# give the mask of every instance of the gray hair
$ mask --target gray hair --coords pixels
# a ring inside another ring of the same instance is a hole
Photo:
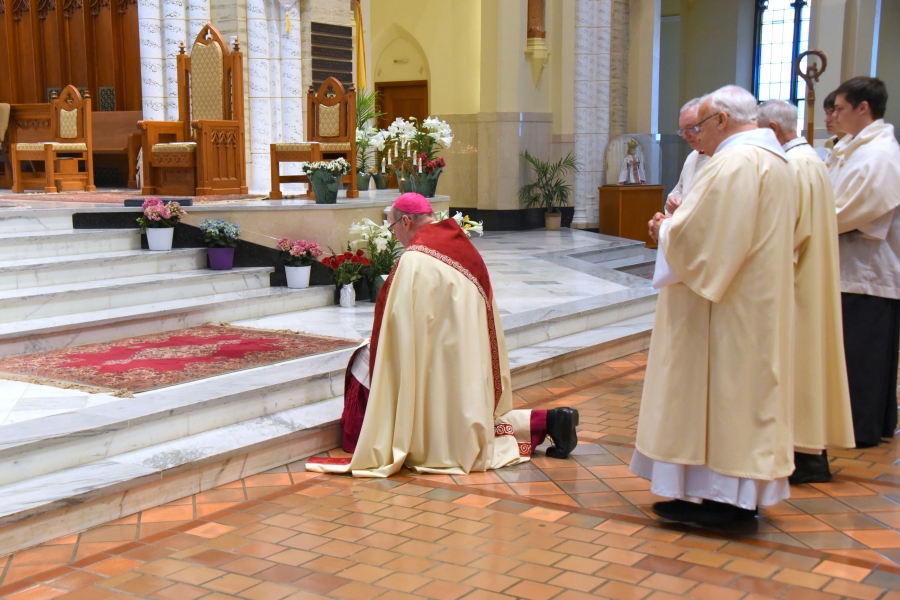
[[[689,110],[693,109],[698,110],[701,103],[701,98],[694,98],[685,103],[681,108],[679,112],[679,116]]]
[[[769,100],[762,103],[758,106],[758,125],[764,127],[770,122],[776,123],[785,133],[797,130],[798,118],[798,114],[797,107],[792,104],[779,100]]]
[[[703,97],[702,101],[710,100],[710,108],[714,113],[725,112],[736,125],[742,125],[757,124],[757,100],[750,92],[736,85],[727,85]]]

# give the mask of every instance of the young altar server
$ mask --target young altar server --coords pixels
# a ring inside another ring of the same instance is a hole
[[[513,410],[509,365],[504,336],[486,264],[454,219],[437,222],[430,203],[418,193],[405,193],[396,200],[389,215],[394,236],[406,249],[379,293],[368,359],[372,385],[368,393],[347,396],[342,421],[345,426],[344,448],[353,448],[352,459],[311,459],[306,468],[312,471],[346,473],[364,477],[388,477],[404,466],[420,472],[458,474],[495,469],[529,460],[534,448],[549,434],[554,443],[546,455],[564,459],[577,445],[578,412],[567,407],[548,410]],[[362,358],[358,352],[347,378],[365,377],[369,367],[356,362]]]
[[[832,173],[837,209],[843,314],[844,340],[856,445],[861,448],[877,446],[883,438],[892,438],[897,426],[897,374],[900,339],[900,210],[900,148],[895,137],[894,127],[883,120],[888,93],[883,82],[872,77],[856,77],[844,83],[837,89],[833,116],[836,128],[846,134],[834,148]]]
[[[667,214],[672,214],[682,202],[689,193],[700,171],[709,159],[703,152],[699,142],[699,135],[695,129],[700,101],[698,97],[687,102],[681,109],[679,115],[679,126],[678,135],[688,142],[692,150],[685,161],[678,182],[666,198],[665,209]]]
[[[789,479],[791,484],[820,483],[832,480],[825,448],[851,448],[855,446],[843,342],[837,226],[833,188],[825,164],[804,138],[797,134],[797,107],[777,99],[761,103],[758,110],[758,125],[772,130],[787,154],[789,163],[794,168],[799,185],[797,219],[794,231],[795,266],[794,271],[794,426],[795,470]]]
[[[711,526],[753,520],[759,505],[772,505],[790,496],[788,477],[793,472],[792,393],[793,229],[796,218],[796,183],[786,155],[771,130],[756,128],[757,103],[753,95],[738,86],[725,86],[702,99],[698,124],[701,146],[710,158],[689,194],[671,218],[658,213],[650,223],[651,233],[660,241],[654,285],[660,287],[631,471],[651,481],[651,492],[674,500],[653,504],[654,512],[665,519]]]

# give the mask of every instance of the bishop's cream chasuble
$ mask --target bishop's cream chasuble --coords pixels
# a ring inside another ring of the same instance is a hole
[[[794,379],[794,444],[796,448],[817,451],[829,448],[851,448],[855,446],[843,337],[837,227],[833,189],[825,163],[804,139],[799,137],[785,145],[790,165],[795,170],[799,185],[799,200],[795,233],[794,325],[795,329]]]
[[[384,285],[379,297],[370,349],[371,386],[362,427],[351,459],[311,459],[306,468],[311,471],[345,473],[366,477],[388,477],[405,466],[420,472],[457,474],[494,469],[529,460],[532,451],[531,410],[512,410],[511,380],[505,341],[486,266],[477,251],[452,218],[422,227]]]
[[[662,467],[701,466],[707,492],[716,487],[718,481],[728,481],[733,494],[700,496],[752,508],[758,504],[771,504],[789,495],[786,478],[793,470],[792,396],[793,228],[796,218],[796,181],[784,153],[770,129],[739,133],[723,142],[701,172],[660,242],[660,249],[678,281],[662,288],[658,299],[632,469],[641,476],[654,470],[647,463]]]

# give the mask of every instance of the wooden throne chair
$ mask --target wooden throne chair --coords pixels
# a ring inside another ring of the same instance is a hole
[[[179,121],[139,121],[142,133],[142,149],[143,195],[222,195],[247,193],[245,149],[242,54],[236,41],[231,52],[218,30],[208,23],[199,33],[188,57],[182,42],[177,60]]]
[[[55,92],[51,95],[50,110],[50,141],[31,143],[22,142],[10,144],[13,179],[12,192],[21,193],[28,189],[40,189],[47,193],[75,191],[96,192],[93,177],[91,102],[88,92],[82,97],[75,86],[69,85],[57,96]],[[23,172],[22,163],[30,161],[32,165],[43,160],[44,171]]]
[[[279,176],[279,164],[286,162],[302,162],[322,160],[331,160],[342,157],[350,163],[351,171],[342,181],[349,183],[347,198],[359,198],[356,168],[356,92],[352,83],[345,89],[338,79],[329,76],[316,90],[311,84],[307,98],[307,143],[271,144],[271,154],[272,190],[269,198],[278,199],[283,197],[280,188],[280,183],[297,182],[309,182],[303,175]],[[309,196],[315,197],[310,186]]]

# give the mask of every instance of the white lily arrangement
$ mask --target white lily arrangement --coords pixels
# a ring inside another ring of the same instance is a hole
[[[312,162],[304,163],[301,168],[304,173],[308,176],[317,171],[326,171],[337,176],[343,176],[350,172],[352,165],[343,158],[338,158],[334,160]]]
[[[389,273],[402,252],[402,248],[396,239],[386,220],[380,225],[365,217],[361,222],[354,223],[350,226],[349,233],[353,240],[349,244],[354,248],[364,248],[371,263],[371,274],[373,279],[381,275],[385,275]]]
[[[460,212],[457,212],[452,218],[458,223],[465,234],[470,237],[474,234],[478,234],[479,237],[483,236],[483,221],[476,222],[469,219],[468,215],[464,215]],[[435,216],[437,221],[442,221],[449,218],[449,211],[438,211]]]

